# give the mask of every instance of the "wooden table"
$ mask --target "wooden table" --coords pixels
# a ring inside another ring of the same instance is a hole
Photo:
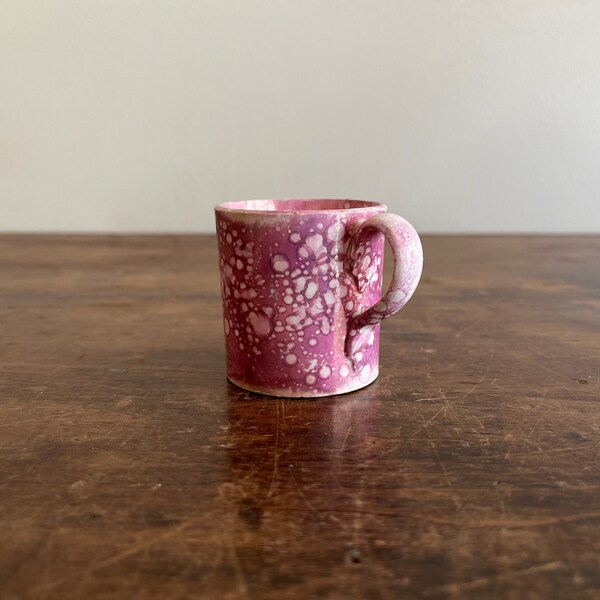
[[[268,399],[239,390],[226,381],[216,254],[213,237],[171,236],[0,236],[0,596],[4,599],[53,598],[202,598],[329,599],[430,598],[600,598],[600,237],[424,237],[426,267],[421,286],[406,310],[383,324],[381,377],[371,387],[349,395],[310,401]]]

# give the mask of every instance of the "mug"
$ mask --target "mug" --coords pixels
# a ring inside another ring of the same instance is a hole
[[[420,240],[414,228],[400,216],[388,213],[386,205],[374,202],[342,199],[284,199],[228,202],[215,207],[227,362],[227,377],[234,384],[248,391],[280,397],[317,397],[346,393],[365,387],[377,379],[379,360],[379,323],[405,306],[414,293],[422,272],[423,255]],[[385,295],[381,297],[385,238],[391,246],[394,263],[391,283]]]

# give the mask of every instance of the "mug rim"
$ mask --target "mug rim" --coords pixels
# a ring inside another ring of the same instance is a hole
[[[225,202],[214,206],[215,212],[238,214],[262,215],[301,214],[335,213],[364,211],[366,209],[381,208],[387,211],[387,206],[381,202],[342,198],[276,198],[272,199],[257,199]],[[312,203],[336,204],[330,208],[317,207],[313,208],[296,208],[282,209],[277,207],[268,208],[269,203],[290,203],[304,203],[308,205]]]

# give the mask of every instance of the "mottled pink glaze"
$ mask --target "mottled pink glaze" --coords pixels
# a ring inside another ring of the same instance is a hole
[[[256,200],[221,204],[215,209],[220,260],[228,377],[234,384],[251,391],[283,397],[313,397],[344,393],[366,386],[378,376],[379,323],[405,305],[417,286],[422,271],[422,250],[418,235],[410,224],[399,216],[386,213],[385,204],[347,200]],[[394,257],[394,271],[389,291],[381,299],[384,235],[390,243]]]

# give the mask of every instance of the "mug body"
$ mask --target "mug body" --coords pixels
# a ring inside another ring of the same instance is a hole
[[[221,204],[215,208],[219,255],[227,362],[227,375],[230,381],[243,389],[264,394],[287,397],[316,397],[350,392],[370,384],[378,376],[379,323],[368,327],[361,349],[350,357],[346,353],[348,323],[378,301],[381,296],[384,242],[383,234],[372,236],[349,249],[350,242],[365,220],[387,210],[385,205],[372,202],[345,200],[256,200]]]

